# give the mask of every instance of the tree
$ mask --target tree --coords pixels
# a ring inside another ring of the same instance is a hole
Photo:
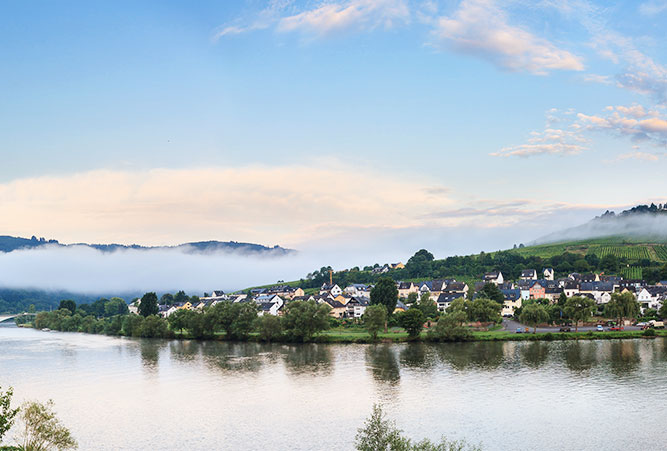
[[[376,404],[373,408],[371,415],[364,423],[364,427],[359,429],[355,438],[355,448],[359,451],[376,451],[403,450],[408,449],[409,440],[401,436],[401,430],[396,428],[394,422],[386,419],[381,406]]]
[[[458,312],[458,311],[466,313],[466,318],[467,316],[467,307],[465,299],[462,297],[454,300],[450,303],[449,307],[447,307],[446,312],[447,313]]]
[[[159,303],[161,305],[166,305],[170,306],[174,304],[175,303],[173,294],[167,293],[166,293],[161,296]]]
[[[292,301],[285,306],[285,314],[283,318],[284,331],[291,337],[300,341],[308,341],[317,333],[329,328],[329,317],[330,307],[325,304],[318,304],[313,300],[308,301]]]
[[[564,307],[564,311],[569,318],[575,321],[575,332],[578,332],[578,325],[579,321],[584,321],[590,318],[592,314],[592,310],[595,305],[594,301],[590,298],[579,296],[575,296],[567,299]]]
[[[421,296],[417,305],[416,305],[423,313],[425,318],[437,318],[439,314],[437,304],[431,297],[430,292],[424,292]]]
[[[607,254],[602,257],[599,264],[600,268],[606,271],[613,272],[618,271],[618,260],[616,256],[612,254]]]
[[[502,305],[505,299],[504,296],[498,287],[498,286],[492,283],[486,283],[480,291],[479,293],[479,297],[485,298],[493,300]]]
[[[76,311],[76,305],[75,301],[71,300],[61,300],[59,305],[59,309],[66,309],[70,311],[73,315]]]
[[[168,335],[168,324],[166,320],[156,315],[151,315],[146,317],[142,324],[140,332],[140,336],[144,338],[166,338]]]
[[[144,317],[147,317],[151,315],[156,315],[159,311],[158,304],[158,300],[157,296],[155,292],[148,292],[143,295],[140,302],[139,307],[139,314]]]
[[[236,303],[228,302],[220,302],[214,306],[209,315],[211,323],[211,332],[212,334],[219,325],[224,331],[228,339],[244,339],[251,332],[257,317],[257,305],[253,302]]]
[[[395,282],[391,278],[383,277],[378,280],[378,281],[371,291],[370,296],[370,305],[384,305],[387,311],[387,317],[391,316],[395,310],[398,298],[398,289]],[[387,325],[385,321],[385,334],[387,331]]]
[[[666,319],[667,317],[667,302],[663,302],[663,303],[658,312],[659,317],[662,319]]]
[[[257,327],[259,334],[259,338],[264,341],[270,342],[282,334],[282,326],[279,317],[271,315],[263,315],[257,319]]]
[[[500,313],[502,309],[502,305],[493,300],[480,297],[470,302],[468,311],[470,319],[473,321],[486,322],[496,322],[500,321]]]
[[[24,403],[21,408],[21,413],[20,417],[24,425],[21,437],[22,445],[22,449],[29,451],[44,451],[52,449],[64,450],[75,449],[78,447],[76,440],[72,437],[71,433],[60,421],[53,410],[53,401],[49,401],[45,404],[33,401]]]
[[[117,315],[124,315],[128,313],[128,307],[126,303],[123,299],[117,297],[113,297],[105,303],[104,308],[105,315],[103,316],[109,317]]]
[[[420,309],[416,308],[411,308],[402,314],[399,321],[401,326],[408,332],[409,338],[414,339],[420,335],[425,319],[424,315]]]
[[[183,290],[179,290],[173,298],[174,303],[181,304],[186,303],[189,299],[189,298]]]
[[[624,293],[612,293],[611,300],[605,305],[604,314],[608,317],[618,318],[619,322],[619,325],[623,325],[624,318],[636,318],[640,311],[640,307],[634,295],[628,291]]]
[[[11,401],[13,394],[13,390],[11,387],[5,392],[3,392],[0,386],[0,443],[3,437],[12,426],[16,416],[19,412],[19,408],[13,409],[11,407]]]
[[[408,294],[408,295],[405,303],[409,306],[414,304],[418,302],[418,295],[416,292],[412,292]]]
[[[183,329],[187,328],[189,324],[189,319],[188,317],[190,313],[195,313],[188,310],[183,309],[179,309],[169,315],[167,319],[169,325],[172,330],[173,331],[182,333]]]
[[[379,332],[384,326],[387,319],[387,309],[382,305],[377,304],[367,307],[362,317],[363,323],[372,339],[376,341]]]
[[[536,333],[536,328],[538,324],[546,322],[549,320],[549,315],[544,306],[537,304],[533,303],[525,306],[522,310],[521,314],[519,318],[521,323],[533,326],[534,334]]]
[[[467,320],[467,316],[464,311],[459,310],[441,316],[433,329],[429,330],[429,336],[440,341],[463,341],[471,339],[472,333],[462,324]]]

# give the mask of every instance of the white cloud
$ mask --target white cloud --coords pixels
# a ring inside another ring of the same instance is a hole
[[[456,11],[452,15],[439,18],[435,32],[437,38],[459,51],[476,55],[489,60],[500,67],[514,71],[525,71],[536,74],[545,74],[553,70],[583,70],[584,66],[581,58],[522,28],[509,24],[507,14],[492,0],[463,0]]]
[[[351,0],[344,2],[337,2],[325,3],[318,7],[294,15],[281,18],[278,23],[277,28],[278,32],[290,32],[299,31],[316,35],[324,35],[339,31],[350,30],[371,30],[378,27],[391,28],[398,24],[407,23],[410,18],[410,11],[407,4],[404,0]]]
[[[618,157],[618,160],[626,160],[630,159],[637,160],[654,162],[660,159],[658,155],[652,153],[648,153],[639,151],[635,151],[629,153],[623,154]]]
[[[607,113],[602,115],[588,115],[581,113],[577,114],[578,121],[584,127],[589,130],[600,130],[609,132],[616,135],[625,136],[629,136],[636,140],[643,140],[659,146],[663,146],[667,144],[667,119],[661,117],[659,112],[655,110],[646,110],[642,105],[634,105],[630,106],[619,106],[609,107],[606,109]]]
[[[501,149],[500,151],[491,153],[492,156],[505,157],[527,157],[543,155],[576,155],[587,149],[583,144],[587,141],[581,134],[579,130],[575,127],[568,129],[556,129],[547,127],[543,132],[532,132],[527,144],[507,147]],[[548,123],[560,122],[556,115],[556,111],[550,110],[548,113]]]
[[[613,83],[610,76],[605,75],[591,74],[586,74],[584,75],[583,76],[583,80],[587,82],[594,83],[604,84],[608,85]]]
[[[665,0],[659,1],[661,0],[653,0],[642,3],[639,8],[640,13],[644,15],[651,16],[659,14],[663,12],[667,11],[667,1]]]

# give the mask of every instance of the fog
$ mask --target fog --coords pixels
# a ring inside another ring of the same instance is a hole
[[[182,289],[192,294],[200,294],[214,290],[232,291],[253,286],[300,279],[309,273],[324,266],[331,266],[336,270],[368,265],[405,261],[421,247],[430,250],[437,258],[508,248],[529,231],[515,228],[472,229],[468,228],[421,228],[352,230],[348,232],[299,244],[297,252],[279,256],[268,254],[226,252],[194,253],[185,248],[163,248],[143,250],[119,250],[111,252],[102,252],[86,246],[46,246],[0,254],[0,287],[58,290],[89,294],[155,291],[160,292],[171,292]]]
[[[634,214],[625,216],[607,216],[595,219],[583,225],[550,234],[536,240],[532,244],[537,244],[566,241],[572,241],[615,236],[620,236],[647,239],[667,240],[667,214]]]

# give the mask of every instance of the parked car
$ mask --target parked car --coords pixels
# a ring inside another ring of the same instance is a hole
[[[619,331],[624,330],[624,327],[622,326],[614,326],[609,328],[610,331]]]
[[[605,331],[604,330],[604,329],[602,325],[597,325],[596,330],[596,331],[601,332]]]
[[[560,327],[560,332],[571,332],[571,327],[567,326],[564,326]]]
[[[523,328],[517,328],[516,331],[516,333],[523,333]]]
[[[642,329],[646,328],[647,324],[646,322],[639,322],[634,325]]]

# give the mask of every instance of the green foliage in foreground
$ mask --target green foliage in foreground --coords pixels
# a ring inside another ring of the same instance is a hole
[[[19,411],[19,409],[11,409],[11,401],[13,394],[13,390],[11,387],[5,392],[3,392],[0,386],[0,443],[3,437],[12,426],[15,418]]]
[[[435,442],[425,439],[416,443],[403,435],[401,430],[396,427],[394,422],[387,419],[380,405],[374,405],[373,410],[369,418],[364,422],[364,427],[359,429],[355,439],[355,448],[359,451],[480,451],[481,447],[471,445],[464,441],[449,441],[443,436],[439,442]]]

